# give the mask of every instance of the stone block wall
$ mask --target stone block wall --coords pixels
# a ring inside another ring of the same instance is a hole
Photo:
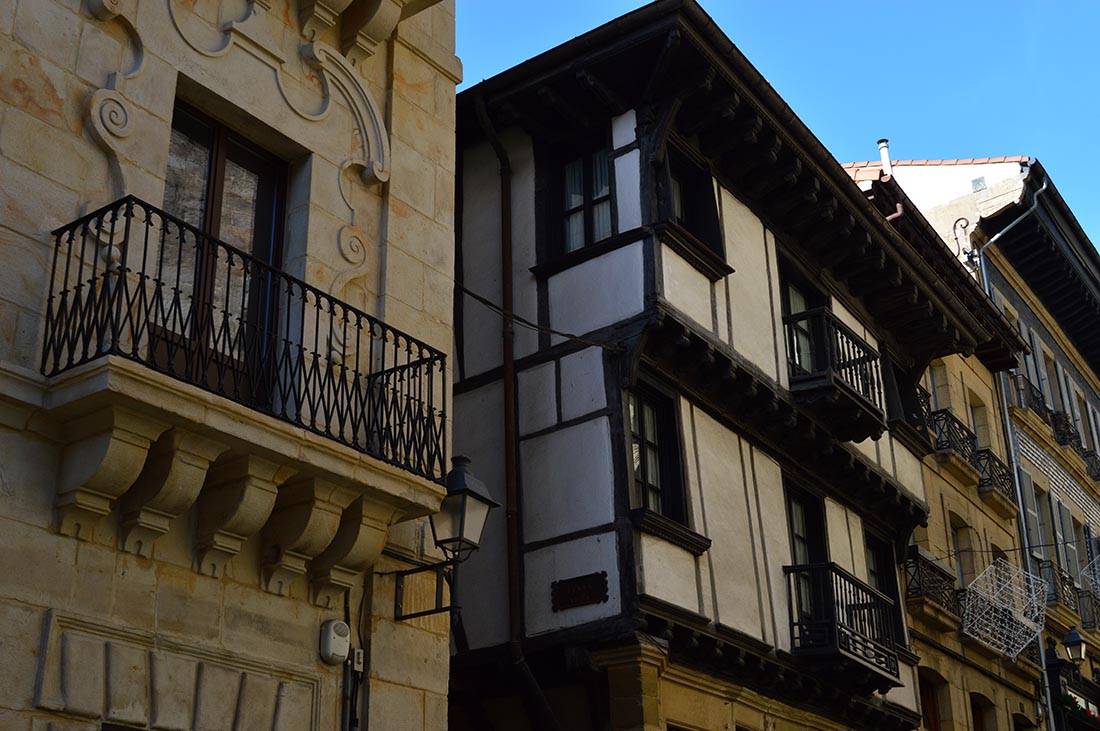
[[[320,662],[317,645],[321,622],[343,616],[343,602],[316,602],[308,575],[295,575],[276,593],[264,573],[273,546],[258,522],[217,577],[198,569],[195,545],[203,494],[166,519],[167,532],[140,552],[124,544],[118,504],[79,539],[60,533],[56,504],[70,423],[49,408],[53,383],[38,374],[53,256],[52,230],[127,194],[162,206],[174,104],[182,99],[288,163],[283,269],[448,354],[452,343],[455,88],[462,71],[454,52],[455,0],[0,0],[0,308],[0,696],[0,729],[16,731],[89,731],[109,722],[140,729],[338,729],[342,670]],[[361,709],[372,729],[445,729],[449,647],[447,615],[400,623],[393,621],[393,571],[435,557],[423,519],[391,525],[385,555],[355,579],[349,596],[354,646],[364,646],[367,662]],[[364,460],[360,490],[383,481]],[[183,390],[172,397],[193,400],[197,414],[208,399]],[[191,417],[186,409],[156,416],[175,424]],[[288,473],[273,484],[292,484]]]

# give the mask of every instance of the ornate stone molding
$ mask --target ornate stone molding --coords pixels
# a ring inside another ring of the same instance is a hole
[[[342,15],[340,49],[354,65],[374,54],[377,46],[388,40],[403,16],[403,10],[409,0],[354,0]]]
[[[326,549],[311,562],[310,570],[314,603],[328,610],[337,606],[341,593],[353,586],[357,578],[372,566],[381,554],[387,540],[389,525],[394,516],[393,508],[368,500],[365,496],[361,496],[344,509],[337,533]]]
[[[284,596],[288,594],[291,582],[306,573],[310,560],[322,553],[334,538],[340,525],[343,509],[354,498],[351,491],[326,480],[310,476],[303,476],[290,481],[280,488],[274,512],[264,529],[263,576],[265,590]]]
[[[67,424],[68,442],[62,453],[57,494],[55,502],[58,515],[58,532],[81,539],[90,538],[92,529],[101,517],[109,513],[114,503],[134,483],[141,471],[151,444],[167,428],[167,424],[116,405],[110,405],[76,419]]]
[[[195,507],[197,513],[195,534],[196,568],[201,574],[221,578],[226,562],[239,552],[245,540],[256,534],[263,528],[276,502],[279,465],[263,458],[246,454],[223,459],[209,469],[205,485]]]
[[[302,34],[307,40],[312,41],[335,28],[342,14],[354,0],[299,0],[299,19]]]
[[[318,728],[320,679],[297,668],[253,660],[236,651],[232,654],[182,643],[149,632],[111,625],[101,621],[50,610],[44,627],[37,673],[35,708],[93,721],[122,724],[128,727],[167,729],[224,728],[227,719],[236,720],[232,727],[272,731],[308,731]]]
[[[227,446],[181,428],[173,428],[162,435],[150,450],[145,465],[135,483],[120,501],[121,512],[120,549],[146,557],[151,555],[153,542],[168,531],[171,521],[188,510],[198,497],[211,462],[226,450]]]

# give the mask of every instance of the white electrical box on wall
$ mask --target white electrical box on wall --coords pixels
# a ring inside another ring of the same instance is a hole
[[[320,634],[320,655],[323,662],[330,665],[340,665],[346,661],[350,652],[350,629],[347,623],[341,620],[333,619],[322,623]]]

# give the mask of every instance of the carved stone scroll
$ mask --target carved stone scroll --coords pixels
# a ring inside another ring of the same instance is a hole
[[[182,428],[173,428],[161,436],[151,449],[143,469],[135,483],[120,501],[121,517],[120,546],[122,550],[146,557],[151,555],[153,542],[168,531],[171,520],[189,509],[199,495],[209,466],[228,447]]]
[[[336,536],[324,551],[312,561],[310,570],[315,604],[330,610],[336,606],[342,593],[352,587],[357,578],[370,568],[379,557],[387,539],[389,526],[394,514],[393,508],[370,500],[366,496],[361,496],[344,509]]]
[[[60,467],[58,491],[55,503],[58,513],[58,532],[82,539],[90,538],[92,529],[101,517],[109,513],[114,503],[134,483],[141,471],[150,445],[167,428],[167,424],[118,406],[111,405],[75,420],[68,425],[69,442],[64,449]]]
[[[280,467],[274,462],[252,455],[239,455],[220,461],[209,469],[205,485],[196,504],[196,568],[200,573],[215,577],[222,577],[226,562],[238,553],[246,540],[260,531],[270,515],[277,496],[277,475]]]
[[[304,476],[290,481],[280,489],[275,509],[264,529],[264,553],[263,566],[264,588],[272,593],[287,596],[292,580],[306,573],[310,560],[322,553],[334,538],[340,525],[343,509],[355,496],[350,490],[316,477]]]

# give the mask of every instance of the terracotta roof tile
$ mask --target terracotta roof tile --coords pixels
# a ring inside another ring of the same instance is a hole
[[[900,159],[891,161],[893,166],[940,166],[974,164],[1005,163],[1015,162],[1020,163],[1029,162],[1031,158],[1027,156],[1000,156],[996,157],[990,157],[955,159]],[[842,167],[846,169],[863,168],[880,168],[882,163],[878,160],[842,163]]]

